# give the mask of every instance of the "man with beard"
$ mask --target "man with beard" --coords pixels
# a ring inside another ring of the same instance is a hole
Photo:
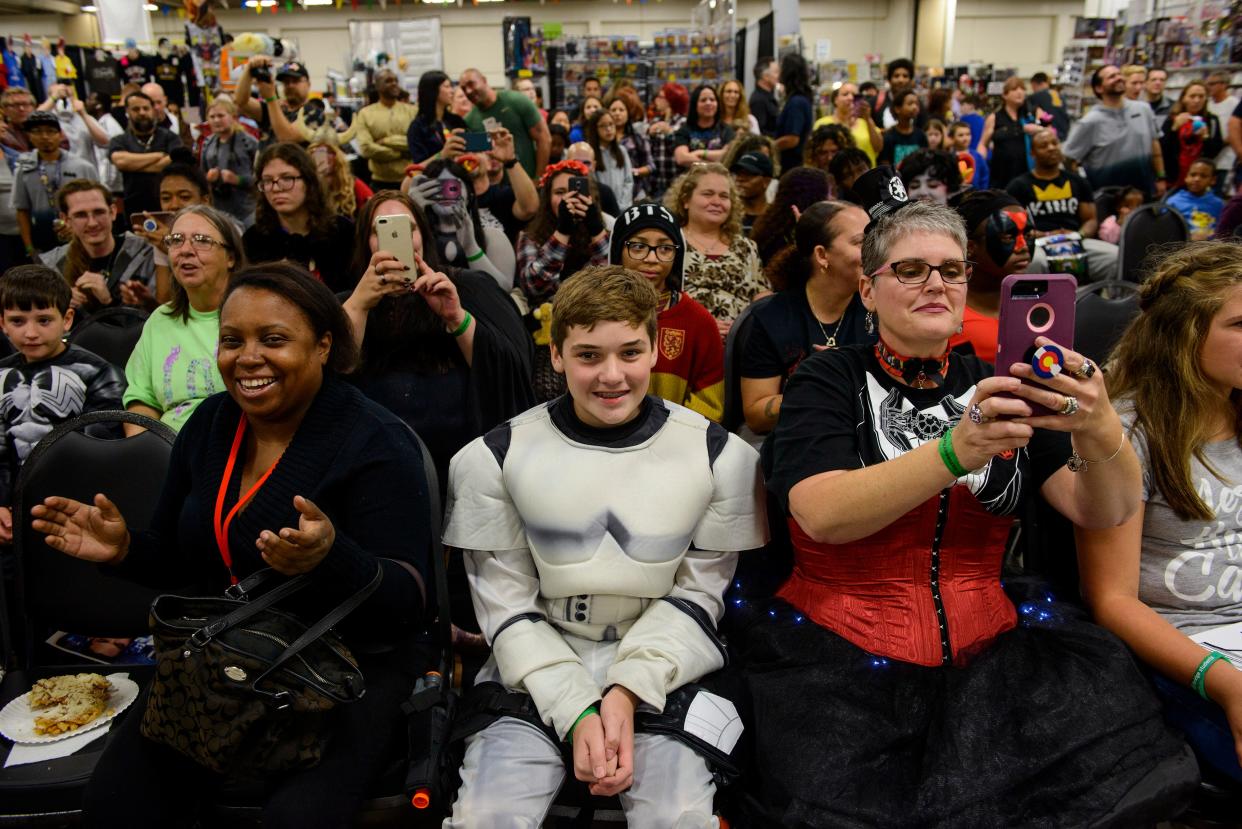
[[[770,203],[767,197],[767,191],[773,175],[773,164],[769,157],[759,152],[749,152],[741,155],[736,159],[730,169],[743,203],[743,232],[749,234],[757,218],[765,212]]]
[[[354,124],[360,154],[367,159],[371,177],[371,188],[376,191],[386,189],[399,190],[406,166],[410,160],[407,133],[411,122],[417,112],[417,106],[400,101],[401,87],[397,74],[387,68],[376,73],[374,83],[379,96],[379,101],[362,108],[355,117]]]
[[[1033,228],[1025,208],[1013,197],[1001,190],[984,190],[969,192],[955,207],[964,222],[968,235],[967,257],[974,265],[962,321],[962,331],[950,340],[951,347],[969,343],[979,358],[990,363],[995,362],[997,348],[1001,285],[1007,275],[1024,272],[1029,266],[1033,249]]]
[[[169,109],[166,95],[162,86],[154,81],[143,85],[140,90],[151,99],[153,106],[155,123],[159,126],[167,129],[179,137],[184,146],[192,146],[193,142],[188,125],[175,113]]]
[[[140,212],[151,212],[160,210],[158,188],[159,172],[171,162],[170,152],[183,146],[180,140],[172,131],[156,125],[154,103],[144,92],[133,92],[124,99],[129,127],[126,132],[111,139],[108,148],[109,159],[122,174],[124,206],[127,217]]]
[[[1159,142],[1159,125],[1150,107],[1144,102],[1134,101],[1125,97],[1126,80],[1118,66],[1108,64],[1092,73],[1091,85],[1099,103],[1074,125],[1063,149],[1065,157],[1083,167],[1094,189],[1112,185],[1136,187],[1143,192],[1163,196],[1166,189],[1164,158]]]
[[[277,96],[273,79],[274,59],[265,55],[252,56],[243,69],[238,80],[235,100],[241,113],[255,120],[259,124],[261,148],[280,141],[296,142],[304,146],[311,141],[312,129],[305,122],[303,109],[309,97],[310,89],[309,75],[303,64],[296,61],[288,62],[276,72],[275,80],[282,82],[284,97]],[[256,84],[261,101],[251,98],[251,84]]]

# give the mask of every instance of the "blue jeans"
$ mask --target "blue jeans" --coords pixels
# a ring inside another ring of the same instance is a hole
[[[1201,761],[1218,772],[1242,784],[1242,768],[1239,764],[1231,730],[1221,707],[1215,703],[1200,697],[1190,688],[1153,672],[1151,676],[1157,693],[1164,706],[1165,717],[1169,724],[1183,733],[1187,741]]]

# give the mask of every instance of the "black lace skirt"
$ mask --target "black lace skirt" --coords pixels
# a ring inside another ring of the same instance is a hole
[[[1198,784],[1197,765],[1183,742],[1166,727],[1152,689],[1121,642],[1071,607],[1040,598],[1020,605],[1020,626],[1002,636],[966,667],[930,668],[874,656],[804,618],[784,602],[730,608],[731,637],[749,686],[755,770],[740,825],[805,827],[1077,827],[1150,825],[1180,813]]]

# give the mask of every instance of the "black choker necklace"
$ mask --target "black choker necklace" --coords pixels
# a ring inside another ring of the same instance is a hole
[[[880,338],[874,347],[875,354],[881,365],[889,375],[904,382],[911,387],[920,389],[940,387],[944,384],[948,369],[950,352],[948,348],[939,358],[906,357],[895,352]]]

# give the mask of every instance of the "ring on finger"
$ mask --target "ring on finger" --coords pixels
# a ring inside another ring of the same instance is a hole
[[[1097,372],[1097,366],[1092,360],[1084,357],[1082,365],[1073,371],[1072,374],[1077,377],[1084,380],[1088,380]]]
[[[968,414],[970,421],[976,425],[980,425],[990,420],[983,415],[982,410],[979,404],[976,403],[971,405]]]
[[[1066,395],[1064,404],[1058,413],[1065,416],[1070,416],[1076,413],[1080,409],[1078,399],[1071,395]]]

